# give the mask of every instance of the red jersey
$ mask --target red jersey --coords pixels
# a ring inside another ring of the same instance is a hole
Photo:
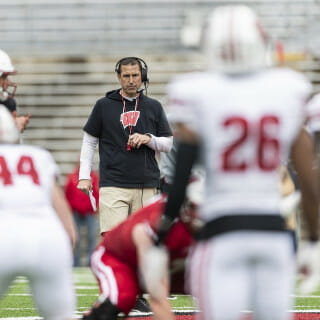
[[[72,210],[77,212],[79,215],[83,216],[93,214],[95,214],[92,207],[89,196],[88,196],[78,189],[77,190],[77,186],[79,181],[79,166],[74,172],[68,174],[65,186],[65,195]],[[99,178],[98,173],[92,170],[90,175],[93,188],[93,196],[95,197],[97,205],[99,202]]]
[[[141,209],[115,228],[105,234],[99,245],[105,246],[107,252],[122,261],[135,268],[137,267],[137,257],[136,248],[132,239],[132,233],[134,226],[140,223],[145,223],[147,228],[151,227],[151,228],[156,234],[161,215],[164,209],[165,201],[165,197],[156,200],[147,206]],[[188,249],[193,241],[192,237],[186,226],[182,221],[178,220],[173,226],[167,235],[165,243],[170,255],[170,261],[172,262],[176,259],[186,257]]]

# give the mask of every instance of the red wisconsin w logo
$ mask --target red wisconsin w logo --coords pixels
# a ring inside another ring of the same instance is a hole
[[[120,120],[124,128],[125,128],[128,126],[136,126],[138,120],[140,115],[140,111],[128,111],[130,112],[125,112],[121,114]]]

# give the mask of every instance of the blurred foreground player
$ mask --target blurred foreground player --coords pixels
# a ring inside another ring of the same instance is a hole
[[[169,86],[169,112],[179,128],[178,136],[180,140],[177,155],[176,172],[160,228],[163,240],[180,208],[191,168],[199,153],[203,159],[206,173],[206,185],[204,203],[198,214],[205,224],[198,237],[195,250],[190,258],[191,287],[193,295],[199,298],[202,319],[234,320],[242,318],[241,310],[252,310],[254,319],[288,319],[292,316],[287,312],[292,304],[292,293],[295,280],[295,263],[292,241],[285,227],[284,220],[280,213],[279,165],[287,160],[290,153],[298,176],[301,189],[303,211],[308,221],[308,242],[318,241],[318,201],[315,174],[312,169],[313,149],[307,133],[302,127],[304,116],[304,106],[311,91],[311,84],[300,74],[285,68],[272,68],[268,66],[268,39],[255,14],[250,8],[243,6],[226,6],[218,8],[210,14],[204,30],[203,40],[208,68],[206,72],[178,76]]]
[[[184,260],[193,241],[191,235],[195,227],[197,206],[201,200],[201,181],[196,181],[190,184],[190,196],[184,207],[181,219],[176,220],[166,239],[164,248],[156,248],[152,245],[158,240],[157,231],[166,200],[166,196],[157,196],[152,203],[138,211],[118,226],[106,233],[91,258],[91,268],[98,281],[100,289],[100,296],[97,302],[90,312],[84,315],[83,319],[92,320],[102,319],[107,320],[115,320],[120,312],[127,314],[134,307],[137,294],[146,290],[150,295],[150,304],[155,319],[167,320],[174,319],[170,304],[167,298],[170,293],[184,293]],[[170,271],[170,277],[168,273],[168,266]]]
[[[77,239],[71,213],[62,192],[56,182],[57,166],[49,153],[38,147],[16,144],[19,139],[19,133],[12,116],[4,106],[0,105],[0,255],[1,259],[0,268],[0,297],[4,296],[12,281],[18,276],[25,276],[29,280],[35,304],[44,319],[57,320],[71,319],[75,306],[75,295],[72,283],[72,247]]]
[[[14,98],[15,93],[17,88],[17,84],[9,79],[9,76],[17,74],[14,67],[8,54],[0,49],[0,103],[6,106],[13,116],[15,120],[17,126],[21,133],[24,131],[29,121],[30,114],[23,116],[21,115],[17,116],[17,111],[16,102]]]

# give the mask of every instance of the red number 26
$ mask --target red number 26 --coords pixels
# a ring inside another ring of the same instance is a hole
[[[222,167],[223,171],[238,172],[244,171],[257,164],[259,168],[264,171],[272,171],[278,167],[280,160],[280,143],[278,138],[280,121],[279,118],[273,115],[268,115],[260,118],[259,123],[250,123],[245,118],[238,116],[233,116],[226,119],[223,123],[225,129],[232,127],[238,128],[240,132],[238,137],[228,146],[224,150],[222,154]],[[237,153],[249,139],[254,139],[256,152],[255,153],[256,157],[250,161],[240,158]]]

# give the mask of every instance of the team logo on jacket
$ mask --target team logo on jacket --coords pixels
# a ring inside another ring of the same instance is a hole
[[[140,115],[140,111],[128,111],[130,112],[125,112],[121,114],[120,119],[121,122],[124,128],[128,127],[129,126],[136,126],[138,120]]]

